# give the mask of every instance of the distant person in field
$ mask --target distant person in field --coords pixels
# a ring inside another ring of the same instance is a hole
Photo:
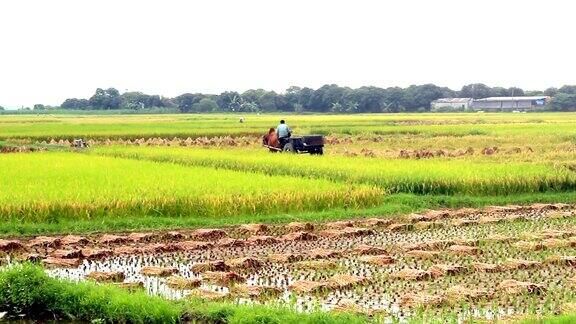
[[[284,147],[291,135],[292,131],[289,127],[285,122],[284,120],[281,120],[279,125],[277,126],[276,130],[277,136],[282,148]]]

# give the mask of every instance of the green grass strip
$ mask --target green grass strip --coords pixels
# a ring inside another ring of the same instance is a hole
[[[231,303],[215,303],[196,300],[172,301],[149,295],[142,291],[130,292],[117,287],[89,282],[73,283],[48,277],[40,266],[29,264],[21,264],[0,270],[0,312],[7,312],[5,317],[9,319],[55,320],[84,321],[114,323],[177,323],[183,321],[204,323],[363,323],[365,318],[353,315],[314,312],[309,314],[299,313],[287,308],[275,307],[238,305]]]

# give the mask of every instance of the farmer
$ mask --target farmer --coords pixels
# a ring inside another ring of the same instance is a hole
[[[276,131],[278,139],[282,148],[284,147],[291,135],[291,130],[284,120],[281,120],[279,125],[277,126]]]
[[[272,152],[276,152],[278,151],[276,150],[281,148],[278,140],[276,132],[274,128],[270,128],[268,134],[266,134],[263,138],[263,144],[264,146],[268,146],[270,151]]]

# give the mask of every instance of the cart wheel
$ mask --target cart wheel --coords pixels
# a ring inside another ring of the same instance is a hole
[[[286,152],[294,153],[296,152],[292,143],[288,143],[283,147],[283,151]]]
[[[315,149],[315,150],[310,152],[310,154],[317,155],[323,155],[323,148],[317,148],[319,149]]]

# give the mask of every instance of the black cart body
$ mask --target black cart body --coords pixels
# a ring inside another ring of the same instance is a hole
[[[306,135],[308,136],[294,137],[290,137],[287,143],[283,146],[283,151],[298,153],[323,154],[324,141],[324,137],[321,135]]]

